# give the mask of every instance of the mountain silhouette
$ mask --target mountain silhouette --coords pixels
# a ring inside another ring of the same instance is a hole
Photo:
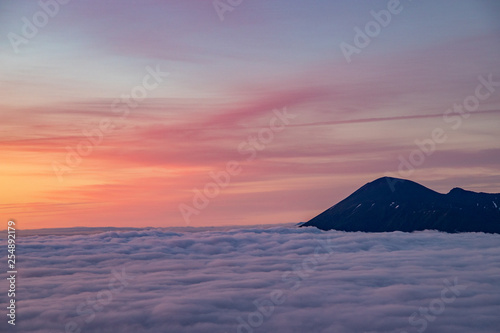
[[[305,223],[301,227],[313,226],[323,230],[330,230],[374,232],[382,232],[401,231],[408,232],[430,229],[453,233],[458,232],[473,232],[500,233],[500,194],[477,193],[459,188],[455,188],[446,194],[441,194],[410,180],[387,177],[382,177],[363,186],[346,198],[317,216]]]

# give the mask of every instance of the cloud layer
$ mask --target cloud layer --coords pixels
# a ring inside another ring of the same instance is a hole
[[[313,228],[299,229],[294,227],[272,226],[255,228],[192,228],[117,230],[91,233],[72,230],[68,233],[25,235],[18,241],[18,315],[16,329],[21,332],[91,332],[402,332],[414,332],[425,327],[425,332],[495,332],[500,325],[500,253],[498,249],[499,236],[476,233],[464,234],[449,234],[434,232],[368,234],[364,233],[321,232]],[[6,291],[5,273],[1,273],[0,287]],[[0,328],[6,329],[6,321],[1,321]]]

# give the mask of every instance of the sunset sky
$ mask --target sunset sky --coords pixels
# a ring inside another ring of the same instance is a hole
[[[306,221],[368,182],[385,175],[410,179],[444,193],[455,187],[484,192],[500,192],[500,84],[490,90],[481,83],[489,79],[500,83],[500,2],[496,1],[459,1],[403,0],[387,25],[347,61],[341,49],[342,42],[355,46],[356,26],[364,32],[366,24],[375,19],[370,13],[388,9],[388,1],[353,1],[245,0],[221,15],[210,1],[96,0],[74,1],[47,7],[52,15],[44,14],[38,1],[0,1],[0,125],[0,220],[16,219],[20,229],[83,226],[197,226],[276,223]],[[209,174],[224,172],[231,160],[239,163],[239,172],[187,222],[178,207],[194,206],[195,191],[214,181]],[[446,138],[411,171],[399,172],[401,162],[423,153],[414,141],[429,142],[437,128]],[[472,112],[458,113],[453,105],[471,101],[479,89],[484,98]],[[249,137],[259,138],[259,133],[273,136],[254,145],[255,155],[250,155]],[[146,91],[147,97],[124,101],[127,95]],[[284,125],[275,117],[286,110],[290,117]],[[36,33],[26,25],[41,22]],[[272,131],[270,123],[283,125]]]

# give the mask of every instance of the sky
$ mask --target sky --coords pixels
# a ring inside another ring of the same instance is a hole
[[[414,180],[444,194],[454,187],[486,192],[500,192],[500,82],[500,4],[496,1],[394,1],[307,1],[303,0],[183,1],[39,1],[9,0],[0,2],[0,212],[1,220],[15,219],[20,229],[85,226],[111,226],[134,227],[241,225],[307,221],[369,181],[386,175]]]

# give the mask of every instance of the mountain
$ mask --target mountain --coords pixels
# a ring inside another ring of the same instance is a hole
[[[380,232],[401,231],[407,232],[430,229],[448,232],[475,232],[500,233],[500,194],[478,193],[457,188],[452,189],[449,193],[443,194],[436,192],[413,181],[388,177],[382,177],[363,186],[346,198],[317,216],[305,223],[300,227],[313,226],[323,230],[328,230],[332,229],[346,231]]]

